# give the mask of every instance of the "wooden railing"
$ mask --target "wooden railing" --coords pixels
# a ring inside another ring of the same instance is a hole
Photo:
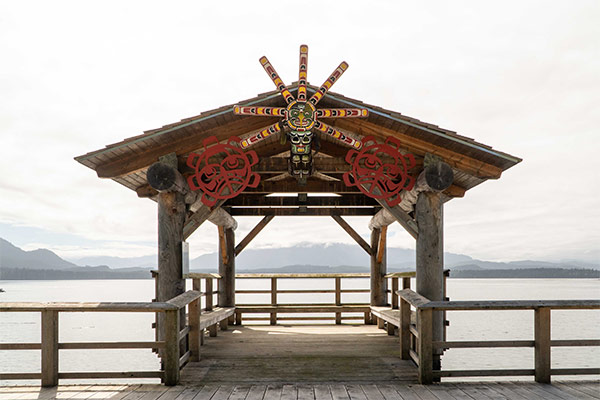
[[[405,289],[398,292],[400,299],[400,325],[401,353],[402,359],[412,359],[418,366],[420,384],[427,384],[438,378],[447,377],[511,376],[534,375],[536,382],[549,383],[552,375],[582,375],[587,374],[600,375],[600,368],[570,368],[552,369],[550,365],[551,347],[566,346],[600,346],[600,340],[551,340],[551,327],[550,322],[551,310],[567,310],[600,309],[600,300],[559,300],[473,301],[431,301],[409,289]],[[458,310],[479,311],[502,310],[534,310],[534,340],[457,341],[434,341],[432,335],[433,311],[456,311]],[[455,348],[505,348],[508,347],[534,347],[534,369],[456,370],[433,370],[434,351]],[[411,305],[417,312],[416,325],[410,323]]]
[[[0,373],[0,380],[41,379],[42,386],[57,386],[59,379],[147,378],[161,378],[166,385],[175,385],[179,382],[180,370],[189,361],[199,361],[199,351],[203,338],[203,329],[201,329],[201,298],[205,296],[206,306],[203,311],[210,311],[213,307],[213,298],[212,281],[220,277],[215,274],[204,274],[193,279],[193,290],[188,291],[166,302],[133,303],[134,302],[110,303],[105,302],[93,303],[88,302],[80,303],[12,303],[8,302],[0,303],[0,312],[41,312],[41,343],[0,343],[0,350],[41,350],[41,373]],[[59,342],[59,314],[68,312],[131,312],[164,313],[164,339],[160,340],[156,337],[154,341],[141,342]],[[59,350],[68,349],[144,349],[158,349],[162,359],[162,367],[161,371],[93,372],[59,372]],[[188,323],[180,330],[180,315],[187,306]],[[200,279],[206,279],[205,292],[200,292]]]
[[[270,294],[270,303],[252,304],[248,303],[236,304],[236,323],[241,323],[242,313],[256,313],[269,314],[269,317],[244,317],[244,320],[253,321],[269,321],[272,326],[279,321],[310,321],[335,320],[335,324],[339,324],[344,320],[355,320],[364,318],[355,315],[346,317],[342,314],[355,313],[360,313],[364,315],[365,322],[370,321],[368,302],[362,303],[342,303],[342,293],[369,293],[369,289],[343,289],[341,280],[352,279],[369,279],[370,273],[291,273],[289,274],[236,274],[236,279],[249,280],[270,280],[270,289],[239,289],[234,293],[247,295]],[[282,279],[328,279],[334,281],[334,287],[329,289],[279,289],[278,282]],[[278,294],[333,294],[333,301],[329,303],[280,303]],[[335,314],[335,316],[311,316],[306,314],[325,313]],[[282,313],[304,314],[291,316],[277,316]]]

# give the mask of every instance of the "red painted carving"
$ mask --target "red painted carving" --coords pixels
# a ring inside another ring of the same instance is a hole
[[[358,151],[353,149],[348,151],[345,159],[353,168],[342,176],[346,186],[356,186],[363,193],[372,198],[385,200],[390,207],[395,206],[401,202],[400,190],[412,190],[415,183],[415,178],[409,175],[408,171],[416,165],[413,154],[403,154],[399,151],[400,143],[396,138],[391,137],[387,138],[384,144],[378,144],[373,137],[369,136],[364,138],[362,150]]]
[[[206,206],[213,206],[219,200],[234,198],[248,187],[257,187],[260,181],[259,174],[251,171],[251,167],[258,163],[258,157],[255,151],[242,152],[240,148],[240,139],[234,136],[225,144],[220,144],[215,135],[204,140],[203,144],[205,149],[201,154],[190,153],[186,162],[188,166],[194,169],[195,173],[187,178],[188,185],[193,191],[200,190],[204,193],[201,200]]]

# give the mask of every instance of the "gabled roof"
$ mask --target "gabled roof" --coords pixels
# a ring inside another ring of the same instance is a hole
[[[383,140],[390,136],[399,138],[404,150],[416,156],[418,168],[422,168],[423,157],[427,154],[435,155],[450,165],[455,173],[455,184],[446,193],[448,197],[462,197],[465,191],[486,180],[499,178],[503,171],[520,162],[520,158],[495,150],[491,147],[432,124],[334,93],[329,91],[320,102],[318,107],[329,108],[357,107],[369,109],[368,118],[324,119],[327,124],[358,139],[370,135]],[[222,142],[234,135],[244,138],[276,122],[278,118],[235,115],[231,104],[155,129],[75,158],[80,163],[96,171],[99,177],[112,179],[135,191],[142,197],[152,197],[152,192],[146,181],[146,169],[162,156],[171,153],[176,153],[183,168],[188,154],[203,149],[203,140],[210,136],[216,136]],[[275,174],[281,171],[284,159],[282,155],[289,150],[289,145],[281,144],[277,137],[270,137],[250,149],[257,151],[261,159],[258,169],[261,174]],[[349,148],[326,135],[322,135],[320,154],[315,157],[315,166],[327,165],[327,173],[338,174],[344,171],[341,161]],[[285,102],[278,91],[271,91],[234,104],[285,107]],[[294,191],[295,180],[291,179],[273,182],[261,182],[261,192]],[[331,192],[343,192],[343,182],[330,182]],[[311,176],[307,187],[298,187],[297,192],[311,191]],[[313,93],[319,88],[308,85],[308,92]],[[297,91],[297,83],[289,87],[290,91]]]

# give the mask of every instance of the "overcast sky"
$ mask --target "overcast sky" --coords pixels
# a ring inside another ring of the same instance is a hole
[[[496,180],[487,182],[445,206],[445,250],[488,260],[540,259],[544,260],[577,259],[600,262],[600,145],[600,1],[348,1],[330,2],[322,1],[292,2],[276,1],[182,2],[122,1],[0,1],[0,236],[25,249],[48,248],[69,259],[93,255],[137,256],[156,253],[156,204],[109,180],[99,180],[93,171],[73,161],[73,157],[175,121],[275,89],[257,60],[265,54],[287,84],[297,80],[299,44],[309,45],[308,81],[319,86],[343,59],[351,65],[332,91],[442,126],[525,160]],[[250,245],[256,247],[278,247],[301,243],[354,242],[329,218],[276,218]],[[208,222],[189,239],[193,257],[216,249],[216,228]],[[414,240],[397,224],[392,225],[388,242],[390,246],[414,248]],[[240,218],[236,236],[240,241],[259,218]],[[366,217],[348,219],[365,238],[369,236]]]

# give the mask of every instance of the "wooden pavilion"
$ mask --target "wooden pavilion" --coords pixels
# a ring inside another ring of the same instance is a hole
[[[443,262],[443,204],[486,180],[499,178],[504,171],[522,160],[436,126],[328,91],[347,67],[344,61],[320,88],[306,83],[307,46],[301,45],[299,81],[287,88],[264,56],[260,61],[279,90],[226,106],[145,133],[76,158],[82,164],[136,192],[139,197],[155,200],[158,207],[158,273],[155,301],[139,303],[88,302],[82,303],[0,303],[0,312],[41,312],[41,343],[0,343],[0,350],[41,350],[41,372],[0,372],[0,379],[41,379],[45,398],[57,398],[58,379],[160,378],[170,389],[148,385],[123,387],[116,397],[172,398],[267,399],[381,399],[479,396],[481,390],[464,384],[426,388],[413,385],[416,377],[424,385],[447,377],[534,376],[537,383],[549,383],[551,375],[599,375],[599,368],[551,368],[551,347],[600,346],[600,339],[551,339],[551,310],[599,310],[599,300],[448,301],[445,297]],[[275,216],[331,216],[370,256],[371,274],[331,274],[352,276],[297,276],[301,278],[335,278],[335,290],[277,290],[277,278],[287,279],[296,275],[271,276],[271,291],[251,291],[271,294],[270,306],[237,304],[235,294],[251,292],[235,289],[236,279],[258,278],[251,274],[235,275],[235,258]],[[153,312],[158,318],[155,341],[115,342],[64,342],[59,340],[59,314],[76,312]],[[531,310],[534,314],[533,340],[474,340],[448,341],[445,337],[445,311]],[[161,371],[59,371],[59,349],[153,349],[161,356]],[[526,347],[533,348],[535,369],[441,369],[440,356],[445,349]],[[280,327],[241,327],[223,337],[218,350],[209,340],[200,358],[205,328],[216,337],[218,324],[224,330],[233,317],[240,325],[243,312],[270,314],[270,325],[277,324],[277,313],[335,313],[335,317],[316,317],[310,320],[334,319],[341,325],[343,313],[364,313],[365,325]],[[184,258],[185,240],[207,220],[218,226],[219,274],[189,274],[194,289],[185,291]],[[410,289],[410,274],[386,274],[386,228],[396,220],[416,241],[416,292]],[[595,384],[567,386],[496,384],[486,397],[535,398],[598,398]],[[278,304],[277,293],[335,293],[335,304]],[[370,216],[371,239],[369,244],[345,221],[344,216]],[[263,216],[262,220],[236,245],[236,216]],[[341,289],[341,278],[370,277],[370,290]],[[341,292],[370,292],[370,304],[341,304]],[[95,389],[73,388],[82,394],[109,397]],[[213,307],[213,281],[219,280],[217,307]],[[1,398],[10,398],[21,389],[0,390]],[[387,327],[387,336],[370,325],[376,318],[379,328]],[[397,327],[400,347],[392,339]]]
[[[236,197],[218,200],[210,207],[185,182],[194,172],[187,161],[190,154],[203,151],[205,139],[213,136],[222,143],[237,135],[243,141],[255,137],[265,126],[278,122],[278,116],[257,117],[234,114],[234,105],[227,105],[144,133],[78,157],[77,161],[96,171],[98,177],[111,179],[136,192],[137,197],[154,199],[158,204],[159,238],[159,268],[158,301],[166,301],[184,292],[185,288],[182,272],[181,244],[207,219],[219,226],[220,271],[224,284],[218,299],[221,305],[235,306],[235,258],[260,230],[275,216],[329,216],[342,226],[371,257],[371,305],[387,304],[386,271],[386,229],[389,224],[398,221],[416,241],[416,270],[417,292],[431,300],[443,300],[443,204],[451,199],[464,196],[466,191],[489,179],[498,179],[503,171],[520,162],[519,158],[499,151],[449,130],[338,94],[329,92],[322,99],[321,106],[332,108],[353,107],[369,111],[366,118],[337,119],[322,117],[327,124],[343,134],[358,140],[370,136],[380,142],[392,137],[401,143],[400,152],[414,154],[415,165],[410,171],[416,182],[412,188],[401,192],[401,201],[392,207],[384,200],[367,196],[356,186],[348,186],[341,177],[353,168],[346,156],[352,145],[318,131],[318,151],[313,154],[314,172],[302,183],[288,174],[290,146],[274,134],[251,147],[259,157],[251,172],[260,174],[260,181],[256,187],[247,187]],[[278,90],[236,103],[238,107],[286,107],[285,101]],[[235,240],[236,216],[264,216],[263,220],[237,246]],[[370,244],[363,240],[346,222],[343,216],[372,215],[369,227],[372,231]],[[438,318],[434,318],[434,337],[441,337],[443,321],[440,312]],[[297,82],[287,88],[293,95],[304,88]],[[305,89],[309,96],[319,92],[320,88],[306,84]],[[266,196],[274,193],[295,194],[287,197]],[[153,164],[155,169],[151,176],[147,173]]]

